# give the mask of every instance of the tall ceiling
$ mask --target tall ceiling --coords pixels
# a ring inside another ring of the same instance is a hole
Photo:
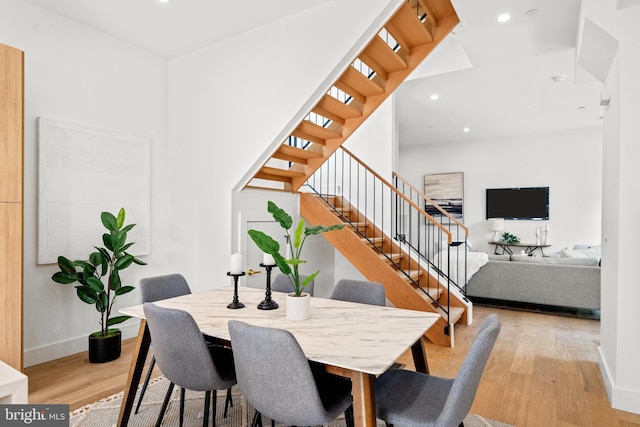
[[[601,108],[599,102],[601,84],[594,80],[575,82],[575,47],[579,23],[580,0],[452,0],[461,21],[455,31],[396,92],[396,116],[399,121],[401,146],[497,138],[525,134],[600,125]],[[26,0],[32,3],[104,32],[166,58],[176,57],[264,24],[332,0],[247,0],[243,1],[173,0],[166,4],[153,0],[112,0],[106,1],[68,0]],[[506,12],[512,15],[510,22],[498,23],[497,16]],[[431,94],[438,94],[438,100],[430,100]]]

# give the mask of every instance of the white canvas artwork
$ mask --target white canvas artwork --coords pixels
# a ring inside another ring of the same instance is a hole
[[[95,246],[102,246],[102,235],[106,231],[100,220],[100,213],[107,210],[115,215],[122,206],[126,212],[126,224],[136,223],[135,227],[130,231],[128,241],[135,242],[130,251],[133,255],[140,256],[150,254],[150,141],[146,138],[40,117],[37,121],[38,139],[38,264],[56,263],[59,254],[71,259],[86,259]]]

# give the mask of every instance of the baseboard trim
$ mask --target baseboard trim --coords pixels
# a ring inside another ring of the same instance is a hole
[[[640,414],[640,390],[635,390],[624,388],[617,386],[607,363],[607,360],[602,350],[601,346],[598,346],[598,363],[605,388],[610,402],[613,409],[619,410],[636,414]]]
[[[553,314],[565,316],[599,320],[600,318],[600,310],[568,307],[529,303],[525,302],[514,301],[468,296],[474,304],[485,306],[490,306],[500,308],[505,308],[524,311],[537,312],[548,314]]]
[[[24,367],[28,367],[78,353],[87,351],[88,345],[88,340],[87,336],[82,336],[47,345],[32,349],[25,350],[24,355]],[[122,339],[129,339],[137,336],[139,328],[139,321],[134,321],[130,320],[125,324],[118,326],[122,333]]]

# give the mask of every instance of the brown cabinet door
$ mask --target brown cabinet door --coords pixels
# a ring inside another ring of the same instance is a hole
[[[23,167],[24,133],[24,66],[23,51],[0,44],[0,360],[19,370],[23,369]]]

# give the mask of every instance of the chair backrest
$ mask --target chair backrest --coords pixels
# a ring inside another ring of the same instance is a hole
[[[274,291],[290,293],[293,292],[293,287],[291,283],[290,279],[286,274],[279,273],[273,278],[271,285],[271,290]],[[304,288],[303,292],[305,292],[312,296],[314,295],[314,279]],[[300,279],[301,283],[309,276],[306,275],[300,275]]]
[[[375,282],[346,279],[342,279],[337,282],[331,295],[331,299],[367,304],[381,306],[385,306],[386,301],[385,296],[385,289],[383,285]]]
[[[254,326],[238,321],[231,320],[228,324],[236,367],[238,385],[245,399],[260,413],[270,418],[287,425],[319,425],[328,423],[327,413],[323,405],[308,361],[294,336],[286,330]]]
[[[144,278],[139,281],[139,286],[141,293],[143,303],[152,302],[184,295],[192,293],[191,292],[190,288],[184,277],[180,274],[170,274],[166,275]]]
[[[177,385],[184,388],[197,391],[206,391],[220,389],[223,382],[214,365],[211,355],[200,330],[193,318],[187,311],[160,307],[150,303],[144,303],[143,309],[154,347],[154,354],[159,368],[167,379]]]
[[[501,323],[497,315],[491,313],[482,324],[459,371],[451,387],[448,398],[438,419],[437,425],[459,425],[469,412],[474,400],[480,380],[491,352],[501,329]]]

